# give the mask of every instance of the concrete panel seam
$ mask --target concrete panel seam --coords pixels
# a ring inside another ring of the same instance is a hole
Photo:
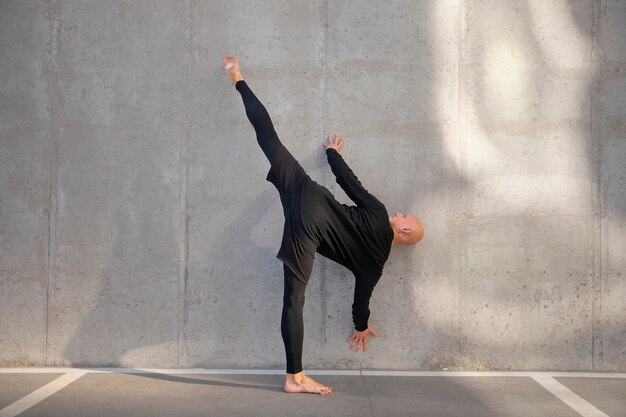
[[[372,402],[371,397],[367,383],[365,376],[364,377],[363,373],[361,369],[359,372],[360,373],[360,377],[365,388],[366,393],[371,413],[372,417],[376,417],[376,415]]]
[[[602,369],[602,302],[603,296],[602,273],[602,215],[603,211],[602,202],[602,137],[600,128],[601,100],[600,101],[601,67],[602,52],[599,45],[600,27],[600,21],[602,6],[599,0],[593,0],[592,59],[595,58],[595,75],[593,84],[590,88],[590,107],[591,139],[595,147],[595,183],[592,187],[592,198],[596,201],[592,202],[596,206],[594,224],[594,243],[592,284],[591,305],[591,369]]]
[[[459,238],[458,247],[459,265],[460,269],[458,277],[457,296],[457,312],[458,322],[457,326],[458,350],[459,360],[463,355],[464,351],[463,346],[463,335],[465,318],[463,301],[464,299],[463,295],[465,280],[467,257],[466,226],[466,215],[464,207],[464,181],[466,170],[466,145],[467,135],[463,133],[466,132],[466,115],[464,98],[465,86],[465,80],[463,72],[463,59],[464,33],[467,24],[464,0],[459,0],[457,9],[458,23],[457,27],[458,33],[458,48],[457,63],[458,67],[457,78],[457,87],[458,91],[457,106],[457,122],[458,130],[457,134],[458,146],[458,165],[460,169],[458,170],[459,180],[459,207],[458,211],[461,233]]]
[[[48,70],[48,111],[50,119],[48,137],[48,168],[47,173],[48,177],[47,202],[47,254],[46,277],[46,294],[45,317],[44,353],[44,363],[47,364],[48,356],[48,334],[49,312],[50,254],[50,247],[51,241],[50,237],[51,205],[51,165],[52,125],[52,76],[53,54],[53,46],[54,42],[52,16],[52,0],[48,1],[49,11],[49,58],[50,60]]]
[[[323,53],[321,61],[322,67],[322,101],[321,105],[322,109],[322,117],[323,135],[326,134],[326,64],[328,33],[328,0],[324,0],[324,13],[323,48]],[[321,309],[321,329],[322,343],[324,346],[327,342],[326,325],[327,308],[326,298],[326,284],[327,266],[325,257],[321,257],[320,268],[320,287]],[[327,183],[327,175],[328,170],[322,170],[322,174],[325,181]],[[319,162],[323,165],[323,160]]]
[[[54,245],[56,232],[56,227],[55,218],[51,215],[56,212],[57,187],[58,175],[58,150],[57,145],[59,133],[55,123],[55,108],[58,104],[57,96],[58,94],[58,87],[55,74],[55,53],[58,46],[56,39],[59,35],[61,20],[60,16],[62,7],[57,0],[49,0],[49,12],[50,59],[48,79],[49,108],[48,109],[50,121],[49,128],[48,151],[48,205],[47,222],[48,230],[46,278],[45,332],[44,351],[44,364],[49,364],[49,343],[51,298],[54,297],[54,291],[49,290],[51,287],[52,267],[55,261],[55,249]],[[56,179],[53,185],[53,177]],[[53,163],[53,157],[56,157]]]
[[[186,107],[187,111],[185,126],[185,131],[181,138],[181,144],[179,152],[179,220],[181,224],[182,235],[179,248],[180,252],[179,257],[178,300],[177,298],[178,308],[176,355],[176,364],[180,367],[181,336],[186,347],[187,306],[189,237],[188,229],[189,221],[187,196],[188,184],[189,146],[191,134],[192,116],[188,107]],[[193,59],[192,41],[191,37],[192,27],[192,1],[187,2],[187,21],[186,34],[188,43],[187,54],[187,84],[191,82]]]

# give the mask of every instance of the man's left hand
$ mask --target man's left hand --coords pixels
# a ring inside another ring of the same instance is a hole
[[[363,331],[359,331],[355,330],[352,336],[348,337],[346,341],[351,342],[350,349],[354,349],[357,353],[363,345],[363,352],[365,352],[367,348],[368,342],[368,335],[371,334],[374,336],[379,336],[369,324],[367,329]]]
[[[330,148],[334,149],[339,153],[340,153],[342,145],[343,145],[343,137],[337,134],[336,135],[334,139],[333,139],[331,134],[329,134],[328,139],[324,141],[324,145],[326,149]]]

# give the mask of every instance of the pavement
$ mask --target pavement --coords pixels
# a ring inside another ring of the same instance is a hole
[[[626,417],[626,373],[521,372],[416,372],[359,370],[353,371],[304,371],[319,381],[333,387],[333,393],[323,396],[312,394],[288,394],[283,391],[284,371],[266,370],[154,369],[116,368],[0,368],[0,417],[26,417],[191,416],[316,416],[368,416],[383,417],[406,416],[461,416],[489,417],[493,416],[602,417]]]

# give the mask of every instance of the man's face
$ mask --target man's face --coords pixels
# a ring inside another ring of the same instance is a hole
[[[404,228],[410,228],[414,230],[420,227],[420,222],[417,216],[410,214],[406,214],[396,211],[394,215],[389,218],[395,227]]]
[[[407,215],[399,212],[397,211],[396,211],[393,217],[400,218],[406,218]]]
[[[415,217],[414,215],[399,213],[401,212],[396,211],[392,219],[394,219],[394,223],[399,226],[401,227],[405,227],[405,225],[413,225],[415,221]]]

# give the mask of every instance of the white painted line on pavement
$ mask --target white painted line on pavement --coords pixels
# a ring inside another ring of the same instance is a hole
[[[553,378],[548,376],[535,376],[533,379],[558,398],[581,415],[585,417],[609,417],[609,416],[591,404],[581,397],[570,390],[565,386]]]
[[[531,377],[540,376],[563,377],[603,378],[626,378],[626,373],[609,373],[587,372],[548,372],[504,371],[389,371],[361,370],[363,376],[402,376],[425,377]]]
[[[0,368],[0,374],[19,374],[26,373],[30,374],[61,373],[65,373],[73,371],[79,371],[87,373],[130,374],[137,374],[154,373],[174,375],[189,374],[230,375],[285,375],[285,370],[269,369],[217,369],[195,368],[84,368],[42,367],[40,368]],[[361,372],[358,370],[306,370],[306,373],[312,375],[333,375],[360,376]]]
[[[307,370],[304,372],[308,375],[317,375],[340,376],[360,376],[362,375],[361,371],[357,370],[356,371],[350,370]],[[283,374],[285,373],[283,370]]]
[[[553,371],[537,372],[515,371],[408,371],[362,370],[311,370],[304,370],[310,375],[381,376],[448,377],[532,377],[538,376],[561,377],[596,378],[609,378],[626,379],[626,373],[578,372],[559,372]],[[286,370],[268,369],[219,369],[197,368],[82,368],[60,367],[26,367],[24,368],[0,368],[0,374],[25,373],[66,373],[71,372],[104,373],[136,374],[145,373],[178,374],[204,374],[219,375],[226,374],[249,375],[284,375]]]
[[[28,409],[57,392],[87,373],[83,371],[73,371],[67,373],[38,389],[0,410],[0,417],[14,417]]]
[[[154,373],[170,375],[199,374],[209,374],[218,375],[222,374],[226,375],[231,374],[241,374],[252,375],[259,374],[263,375],[278,374],[284,373],[284,371],[274,370],[268,370],[248,369],[244,370],[234,369],[215,369],[193,368],[110,368],[89,368],[86,370],[90,373],[109,373],[132,374],[143,374]]]
[[[31,367],[25,368],[21,367],[19,368],[0,368],[0,374],[23,374],[38,373],[42,374],[51,373],[67,373],[75,368],[63,368],[41,367]]]

